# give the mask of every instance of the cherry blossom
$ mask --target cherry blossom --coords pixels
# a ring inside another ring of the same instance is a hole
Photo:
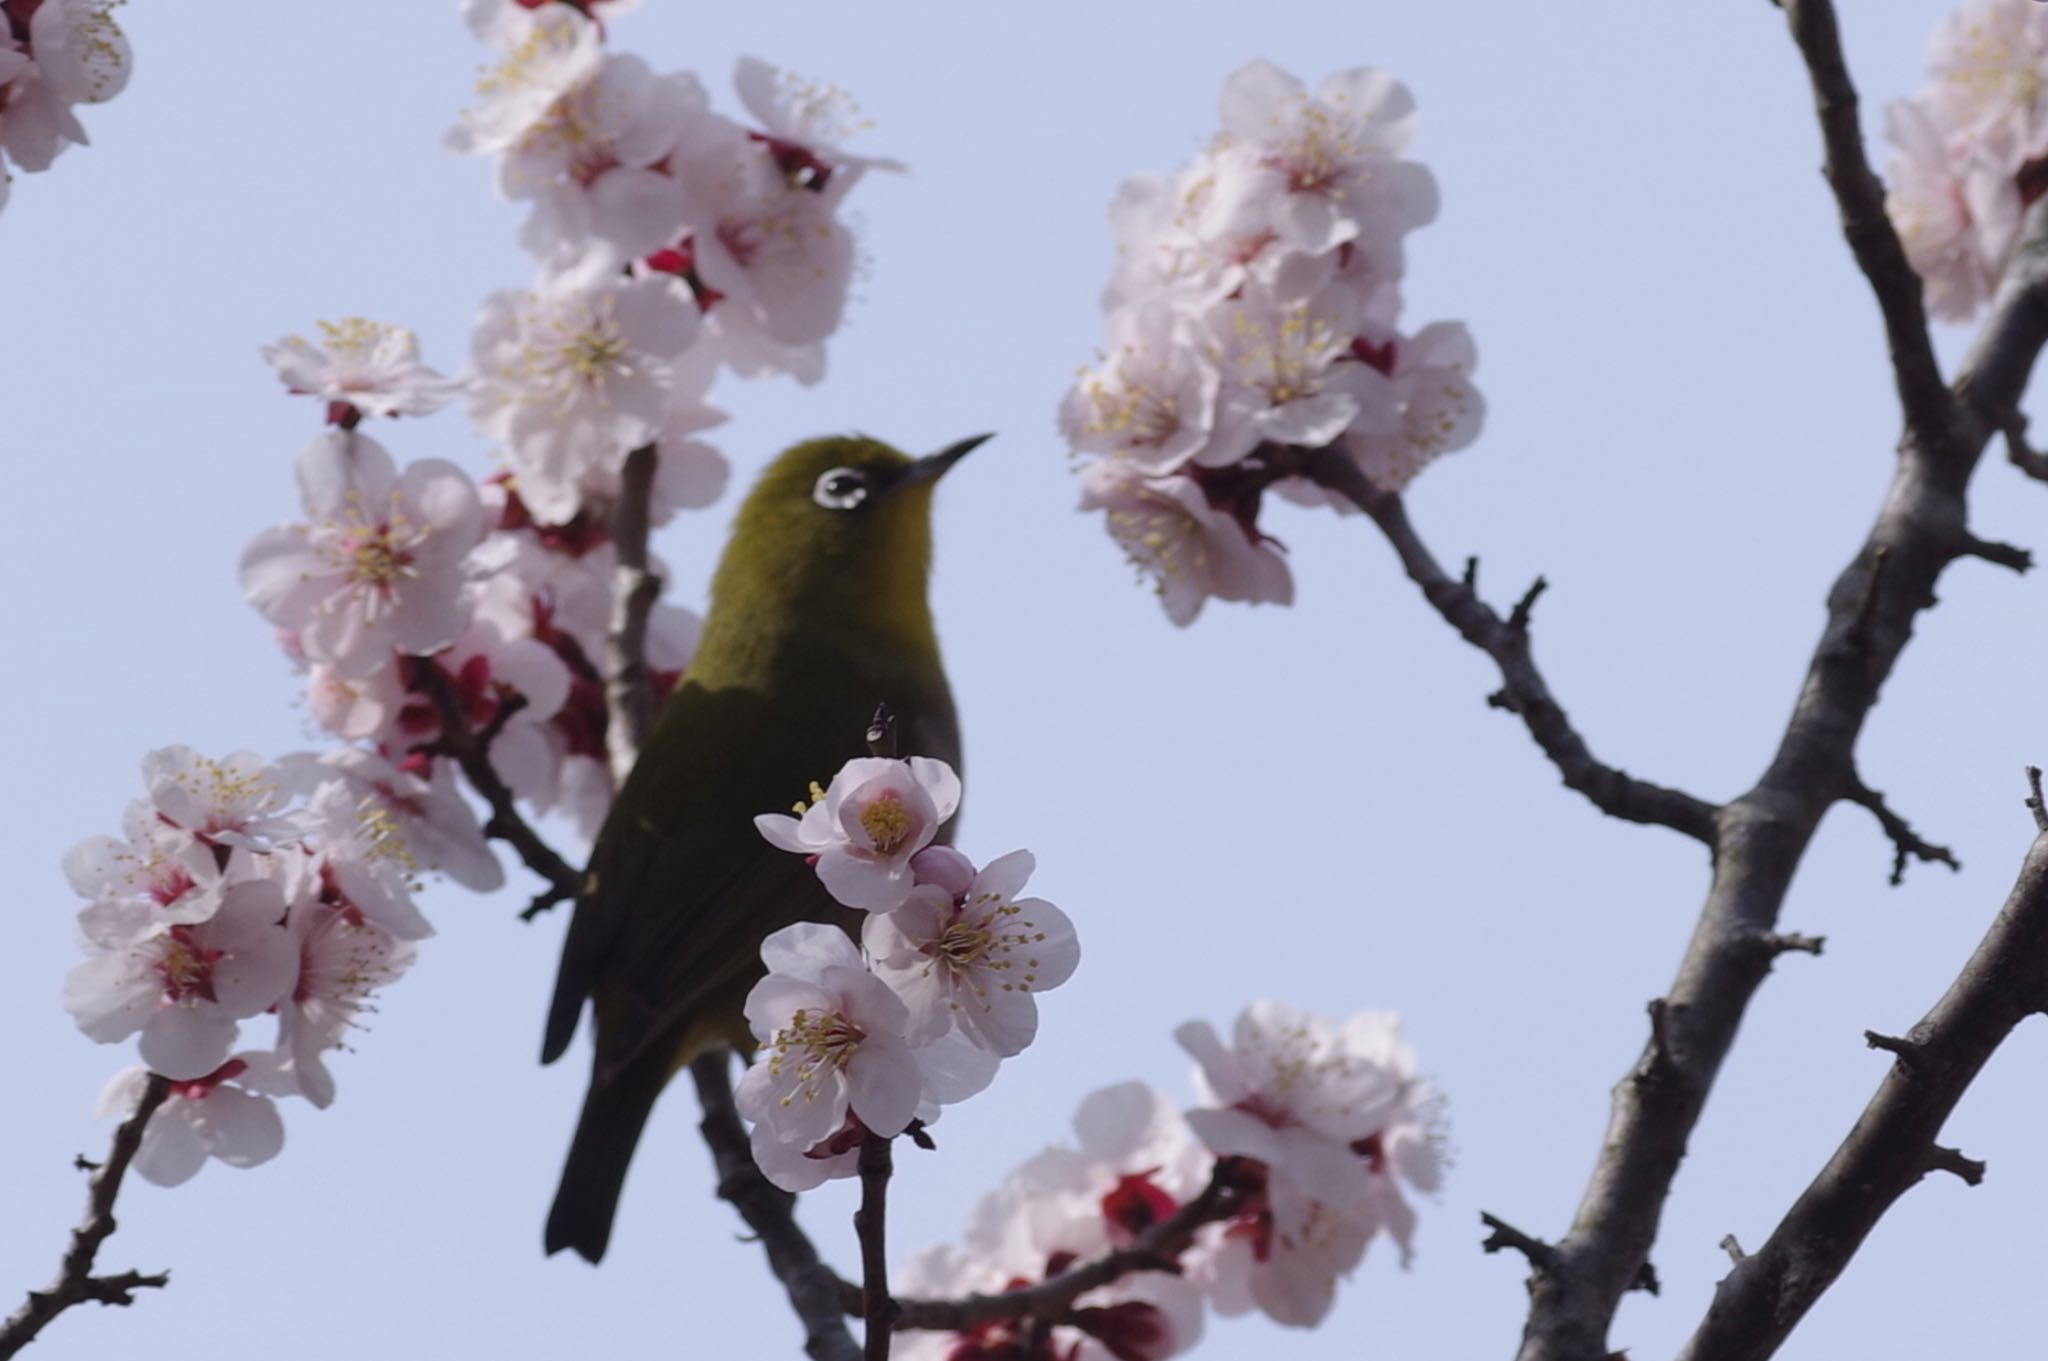
[[[483,532],[476,489],[458,467],[438,459],[419,460],[399,473],[386,450],[363,434],[332,429],[316,439],[301,456],[298,469],[303,505],[311,523],[276,527],[261,534],[242,553],[241,578],[245,595],[272,624],[295,632],[305,656],[347,677],[366,676],[389,663],[391,652],[432,653],[452,641],[465,624],[461,606],[462,560]]]
[[[455,394],[456,386],[419,360],[417,339],[411,329],[350,316],[337,322],[317,322],[318,343],[294,335],[259,350],[291,392],[320,397],[328,403],[330,421],[351,426],[360,416],[425,416],[445,405]]]
[[[265,1054],[241,1054],[202,1076],[172,1083],[170,1093],[146,1126],[132,1166],[139,1176],[166,1188],[182,1184],[196,1174],[209,1156],[234,1167],[247,1168],[268,1161],[282,1149],[284,1129],[272,1098],[275,1078],[264,1081],[266,1067],[275,1063]],[[149,1076],[147,1068],[133,1067],[116,1074],[102,1092],[95,1112],[102,1118],[125,1118],[136,1109]]]
[[[999,1056],[1015,1056],[1031,1043],[1038,1025],[1036,996],[1065,982],[1079,962],[1079,947],[1070,921],[1057,907],[1039,898],[1017,898],[1035,865],[1030,852],[1019,851],[997,858],[975,875],[964,892],[956,895],[932,882],[919,883],[899,907],[869,916],[863,938],[876,974],[906,1003],[910,1013],[909,1036],[915,1044],[934,1040],[956,1026],[972,1042]]]
[[[1285,558],[1274,544],[1231,510],[1214,507],[1200,483],[1187,476],[1148,478],[1118,459],[1099,459],[1082,469],[1082,509],[1105,511],[1110,533],[1141,573],[1151,578],[1169,619],[1182,627],[1193,621],[1208,597],[1255,602],[1292,603],[1293,583]]]
[[[903,903],[915,885],[910,859],[932,842],[937,830],[957,811],[961,793],[959,778],[945,762],[923,757],[905,759],[857,758],[848,762],[821,793],[814,788],[813,802],[798,817],[768,813],[755,818],[756,828],[777,848],[816,857],[817,873],[829,892],[844,905],[868,911],[888,911]]]

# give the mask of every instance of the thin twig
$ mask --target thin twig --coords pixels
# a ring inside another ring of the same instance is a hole
[[[1792,952],[1804,952],[1816,956],[1823,955],[1826,937],[1796,933],[1769,933],[1764,939],[1772,954]]]
[[[1032,1286],[994,1295],[975,1294],[956,1300],[898,1299],[897,1330],[962,1332],[995,1320],[1030,1318],[1054,1323],[1066,1318],[1078,1297],[1136,1271],[1178,1271],[1178,1260],[1202,1226],[1231,1218],[1244,1204],[1244,1183],[1237,1159],[1219,1158],[1206,1185],[1197,1197],[1142,1233],[1130,1247],[1114,1250]],[[861,1304],[857,1290],[845,1300],[850,1309]]]
[[[2016,410],[2011,413],[2002,427],[2010,462],[2028,476],[2037,480],[2048,481],[2048,453],[2033,449],[2026,439],[2027,417]]]
[[[886,1241],[887,1188],[893,1169],[892,1140],[870,1133],[863,1138],[858,1157],[858,1171],[863,1194],[854,1222],[862,1257],[865,1361],[889,1361],[891,1334],[899,1308],[889,1292]]]
[[[1902,884],[1909,857],[1925,863],[1941,863],[1958,872],[1962,867],[1950,849],[1926,841],[1917,835],[1905,819],[1889,807],[1881,793],[1853,778],[1845,797],[1872,813],[1894,846],[1894,859],[1889,881],[1894,887]]]
[[[528,868],[546,880],[549,886],[520,915],[529,921],[556,903],[576,897],[581,888],[581,875],[544,841],[520,813],[514,796],[490,760],[490,742],[525,701],[522,696],[512,695],[502,700],[491,724],[479,733],[470,729],[463,704],[439,666],[429,658],[413,658],[411,684],[424,691],[436,709],[441,725],[440,736],[421,750],[455,760],[470,784],[491,810],[483,832],[512,845]]]
[[[126,1173],[140,1145],[147,1123],[170,1094],[170,1079],[151,1073],[135,1110],[115,1129],[108,1158],[96,1168],[88,1184],[88,1204],[84,1219],[74,1228],[56,1280],[42,1291],[30,1291],[25,1302],[0,1327],[0,1359],[14,1357],[55,1317],[76,1304],[91,1302],[121,1306],[132,1304],[134,1290],[167,1286],[168,1272],[144,1274],[132,1270],[104,1277],[91,1274],[98,1249],[117,1227],[113,1209]]]
[[[1983,1178],[1985,1165],[1935,1141],[1945,1121],[1991,1055],[2021,1021],[2048,1003],[2048,827],[2038,830],[2005,905],[1947,992],[1903,1042],[1871,1034],[1869,1042],[1899,1055],[1849,1134],[1758,1251],[1741,1259],[1720,1285],[1698,1330],[1680,1354],[1679,1361],[1761,1361],[1770,1356],[1843,1270],[1879,1218],[1909,1189],[1931,1172],[1947,1172],[1974,1186]]]
[[[1419,537],[1398,496],[1375,487],[1352,459],[1335,449],[1299,452],[1300,464],[1292,469],[1350,500],[1375,522],[1395,549],[1407,573],[1435,609],[1468,642],[1490,656],[1498,667],[1505,686],[1489,703],[1516,712],[1569,787],[1586,796],[1605,813],[1625,820],[1668,827],[1711,846],[1717,835],[1717,806],[1683,792],[1640,780],[1596,760],[1551,693],[1533,660],[1528,629],[1530,611],[1547,583],[1539,578],[1505,620],[1478,597],[1469,583],[1449,576]]]
[[[2029,809],[2038,831],[2048,831],[2048,800],[2044,802],[2041,767],[2029,765],[2024,768],[2029,791],[2025,806]]]
[[[606,639],[608,716],[606,739],[614,783],[622,783],[632,767],[653,720],[655,705],[645,646],[649,618],[662,588],[661,578],[651,570],[648,548],[652,483],[657,469],[657,447],[647,444],[628,453],[621,475],[621,489],[610,527],[617,562],[610,629]]]
[[[1919,276],[1913,269],[1884,206],[1884,186],[1871,169],[1864,150],[1857,94],[1847,69],[1831,0],[1785,0],[1784,11],[1809,73],[1825,151],[1824,171],[1838,206],[1843,234],[1878,303],[1887,337],[1896,387],[1908,429],[1930,437],[1949,429],[1953,403],[1941,375],[1928,332]]]
[[[794,1218],[795,1197],[769,1183],[756,1164],[745,1128],[734,1105],[727,1050],[718,1049],[693,1059],[690,1069],[703,1111],[699,1130],[712,1152],[718,1177],[718,1195],[734,1206],[762,1246],[771,1271],[782,1284],[792,1307],[806,1330],[805,1352],[814,1361],[862,1361],[862,1352],[841,1316],[841,1280],[823,1260]]]
[[[1482,1224],[1491,1231],[1481,1244],[1483,1251],[1490,1254],[1509,1249],[1521,1253],[1537,1272],[1545,1271],[1554,1265],[1556,1258],[1555,1249],[1550,1245],[1512,1226],[1491,1213],[1482,1211],[1480,1216]]]

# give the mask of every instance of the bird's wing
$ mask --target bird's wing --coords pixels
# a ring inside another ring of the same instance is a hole
[[[597,841],[565,945],[543,1046],[543,1062],[566,1050],[587,997],[603,1000],[603,1063],[645,1048],[649,1035],[682,1023],[702,996],[759,967],[758,943],[768,932],[805,917],[827,921],[839,912],[802,858],[769,846],[753,826],[754,813],[787,809],[811,779],[830,779],[832,770],[810,770],[799,754],[817,746],[791,737],[789,716],[771,726],[768,702],[756,691],[740,688],[712,690],[687,682],[669,700]]]

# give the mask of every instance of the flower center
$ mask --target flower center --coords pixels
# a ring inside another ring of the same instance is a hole
[[[789,1106],[800,1096],[807,1102],[817,1099],[819,1082],[845,1068],[857,1052],[866,1035],[841,1013],[798,1009],[787,1024],[774,1035],[769,1063],[770,1074],[781,1078],[786,1071],[796,1088],[782,1098],[781,1105]]]
[[[196,943],[188,926],[172,927],[165,937],[165,947],[155,966],[163,982],[165,1001],[174,1004],[188,1004],[193,1001],[217,1002],[212,976],[212,967],[222,956],[222,951],[205,949]]]
[[[909,835],[913,824],[912,816],[894,793],[884,793],[860,809],[859,823],[869,837],[876,851],[886,855],[894,852]]]

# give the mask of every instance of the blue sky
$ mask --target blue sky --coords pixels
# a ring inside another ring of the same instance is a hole
[[[1546,1237],[1568,1221],[1651,997],[1667,985],[1707,881],[1699,848],[1670,834],[1609,823],[1563,788],[1516,724],[1482,704],[1494,678],[1418,599],[1366,522],[1275,507],[1298,581],[1294,609],[1213,606],[1191,631],[1172,630],[1075,497],[1052,412],[1100,338],[1109,197],[1123,174],[1174,169],[1207,137],[1223,77],[1256,55],[1307,77],[1372,63],[1410,83],[1445,210],[1411,241],[1407,317],[1468,322],[1491,415],[1481,441],[1420,479],[1411,513],[1441,558],[1475,554],[1496,601],[1547,575],[1535,644],[1556,692],[1604,760],[1715,799],[1740,791],[1768,759],[1822,619],[1822,597],[1883,495],[1897,423],[1875,311],[1837,234],[1801,68],[1771,6],[1162,4],[684,6],[653,0],[615,25],[621,47],[700,74],[727,112],[732,61],[749,52],[851,89],[875,123],[862,149],[903,158],[913,173],[869,178],[854,194],[866,263],[823,385],[721,383],[722,447],[744,477],[795,438],[857,428],[917,450],[997,430],[939,497],[935,605],[971,753],[965,848],[982,857],[1026,845],[1085,946],[1076,979],[1046,1001],[1040,1043],[940,1126],[938,1154],[904,1156],[892,1240],[903,1249],[955,1236],[974,1196],[1052,1137],[1087,1090],[1135,1076],[1192,1096],[1171,1028],[1268,995],[1332,1014],[1391,1007],[1448,1096],[1456,1162],[1407,1273],[1376,1248],[1321,1332],[1283,1335],[1259,1320],[1216,1327],[1202,1353],[1216,1358],[1508,1355],[1523,1316],[1522,1263],[1478,1252],[1481,1208]],[[117,824],[151,747],[286,752],[315,744],[292,680],[233,580],[242,543],[295,510],[290,468],[314,414],[281,396],[255,347],[350,312],[412,325],[438,367],[460,368],[477,300],[529,275],[485,166],[438,149],[482,56],[449,6],[367,0],[350,6],[127,7],[136,77],[47,176],[20,177],[0,225],[0,438],[18,507],[0,547],[16,619],[0,691],[16,720],[5,848],[22,875],[0,976],[11,1116],[0,1129],[0,1285],[16,1291],[47,1280],[83,1196],[69,1158],[105,1148],[90,1103],[128,1053],[90,1045],[57,1004],[75,949],[61,851]],[[336,1069],[334,1108],[287,1104],[288,1147],[270,1166],[129,1191],[104,1266],[173,1269],[161,1295],[60,1320],[35,1354],[60,1361],[148,1349],[310,1361],[437,1350],[501,1356],[793,1355],[796,1325],[712,1184],[684,1091],[657,1110],[604,1267],[540,1256],[539,1230],[584,1080],[581,1056],[545,1071],[533,1062],[563,919],[523,927],[519,870],[492,899],[441,884],[423,902],[441,932]],[[1826,956],[1786,958],[1761,994],[1685,1163],[1656,1254],[1664,1295],[1629,1297],[1611,1338],[1637,1358],[1669,1354],[1697,1320],[1724,1265],[1722,1235],[1757,1243],[1851,1124],[1885,1067],[1860,1032],[1905,1030],[1935,1000],[2001,902],[2030,835],[2019,768],[2048,756],[2037,699],[2044,583],[1963,562],[1887,688],[1860,753],[1865,779],[1966,864],[1885,886],[1891,849],[1860,809],[1835,810],[1796,882],[1783,925],[1829,937]],[[2038,1279],[2040,1034],[2028,1026],[1998,1055],[1947,1131],[1991,1172],[1981,1189],[1937,1178],[1907,1196],[1782,1354],[1794,1358],[2004,1355],[2048,1324]],[[1867,116],[1915,86],[1937,3],[1896,0],[1842,16]],[[1976,531],[2041,547],[2039,489],[1993,458],[1978,480]],[[732,500],[662,531],[681,602],[698,603]],[[399,457],[450,456],[481,472],[485,453],[454,414],[378,432]],[[823,1248],[851,1265],[850,1198],[830,1190],[805,1210]]]

